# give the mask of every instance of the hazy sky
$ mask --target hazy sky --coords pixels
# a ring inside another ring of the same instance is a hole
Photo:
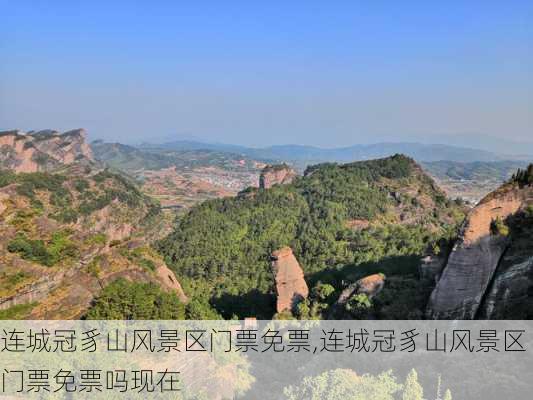
[[[138,1],[48,1],[0,1],[0,129],[87,128],[92,138],[130,142],[192,137],[203,140],[254,145],[297,143],[330,147],[383,140],[406,140],[417,136],[472,133],[524,140],[533,137],[533,1],[524,1],[294,1]]]

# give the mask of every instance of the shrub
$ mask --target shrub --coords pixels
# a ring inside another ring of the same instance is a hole
[[[55,206],[57,207],[64,208],[70,206],[72,202],[72,197],[70,193],[66,188],[62,187],[60,187],[50,195],[50,203]]]
[[[492,220],[490,230],[491,228],[491,233],[495,235],[508,236],[509,234],[509,227],[502,221],[500,217],[498,217],[494,220]]]
[[[149,259],[142,257],[136,262],[140,265],[140,266],[150,271],[155,271],[156,269],[155,263],[150,259]]]
[[[25,319],[31,311],[38,303],[26,303],[13,306],[4,310],[0,310],[0,320],[14,320]]]
[[[98,278],[100,274],[101,270],[101,266],[102,256],[98,255],[88,264],[87,268],[87,272],[93,276],[93,277]]]
[[[34,209],[22,209],[17,211],[10,223],[12,225],[16,228],[18,232],[24,231],[27,232],[31,231],[33,226],[32,219],[40,214],[40,210]]]
[[[529,185],[533,184],[533,164],[530,164],[526,169],[522,170],[523,169],[518,169],[518,171],[512,176],[511,181],[517,183],[521,186]]]
[[[24,234],[20,233],[12,240],[8,244],[7,248],[9,252],[18,253],[23,259],[36,262],[49,267],[54,265],[65,257],[76,257],[78,254],[78,250],[74,243],[68,238],[69,231],[58,231],[52,235],[52,237],[48,244],[41,240],[28,239]]]
[[[58,195],[64,194],[66,189],[62,185],[66,179],[63,175],[38,172],[34,173],[22,173],[17,176],[17,180],[20,184],[17,189],[17,193],[30,198],[34,198],[36,190],[47,190],[53,193],[58,193]]]
[[[346,306],[346,310],[350,312],[355,318],[361,318],[365,316],[368,310],[372,307],[372,303],[366,294],[361,293],[353,296],[347,301]]]
[[[16,176],[12,171],[8,170],[0,170],[0,188],[6,186],[15,182],[16,180]]]
[[[44,241],[40,240],[29,240],[24,234],[20,234],[10,242],[7,247],[8,251],[13,253],[17,253],[24,259],[37,262],[46,266],[52,266],[55,262],[52,257],[52,256],[47,250]]]
[[[104,233],[96,233],[88,238],[85,242],[89,245],[105,245],[107,242],[107,235]]]
[[[78,212],[72,208],[68,207],[55,214],[50,215],[50,217],[58,221],[59,222],[69,224],[67,223],[72,223],[76,222],[79,216]]]
[[[313,297],[314,297],[319,300],[324,301],[328,299],[335,291],[334,287],[332,285],[319,282],[313,289],[312,291]]]
[[[82,178],[77,178],[74,183],[74,187],[78,192],[82,193],[89,189],[90,186],[88,181]]]

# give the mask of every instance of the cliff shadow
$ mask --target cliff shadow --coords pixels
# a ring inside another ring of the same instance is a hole
[[[327,318],[332,319],[351,319],[355,317],[345,310],[343,305],[335,303],[344,289],[358,280],[367,276],[381,273],[385,275],[385,283],[383,288],[371,301],[371,307],[364,313],[355,318],[360,319],[423,319],[425,309],[432,289],[427,282],[419,279],[419,267],[421,255],[413,254],[411,255],[387,257],[377,261],[358,264],[350,264],[339,268],[320,271],[306,277],[311,288],[319,282],[331,284],[336,290]]]
[[[276,312],[275,305],[276,301],[274,295],[269,293],[261,293],[258,289],[253,289],[246,293],[237,295],[225,293],[218,297],[211,298],[210,303],[225,319],[230,319],[236,316],[240,319],[251,317],[259,319],[271,319]]]
[[[389,277],[401,277],[409,276],[418,279],[418,268],[420,264],[421,255],[417,254],[394,256],[385,257],[377,261],[365,262],[358,264],[348,264],[338,268],[331,268],[305,275],[305,278],[310,287],[319,282],[332,284],[335,287],[341,287],[353,282],[366,276],[378,273],[382,273]]]

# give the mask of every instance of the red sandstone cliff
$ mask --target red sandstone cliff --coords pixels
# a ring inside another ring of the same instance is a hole
[[[286,164],[279,165],[270,165],[264,168],[261,172],[259,182],[259,187],[263,189],[267,189],[277,184],[288,184],[292,182],[297,175],[295,171]]]
[[[377,295],[383,288],[385,283],[385,276],[382,274],[373,274],[360,279],[343,290],[337,301],[338,304],[344,304],[353,296],[359,294],[363,294],[367,295],[370,300]]]
[[[62,133],[51,131],[45,131],[25,133],[18,131],[8,131],[0,132],[0,167],[10,169],[16,172],[29,172],[48,171],[62,165],[68,165],[83,159],[93,161],[93,156],[90,147],[86,142],[86,134],[83,128]]]
[[[471,211],[466,220],[461,234],[451,253],[434,290],[431,295],[427,311],[427,317],[437,319],[474,319],[481,313],[487,317],[497,305],[483,306],[485,296],[488,300],[506,296],[493,292],[498,290],[498,282],[500,289],[509,289],[509,278],[513,276],[513,268],[509,272],[509,267],[502,267],[502,258],[509,248],[513,248],[513,238],[504,233],[494,231],[491,227],[496,220],[505,221],[520,212],[533,202],[533,188],[529,186],[521,188],[513,184],[507,184],[484,199]],[[525,257],[521,262],[526,266],[531,266],[531,260]],[[517,275],[523,276],[527,275],[527,271],[523,271]],[[507,275],[502,275],[505,269]],[[529,256],[532,250],[530,245]]]
[[[285,247],[272,253],[272,265],[275,278],[277,295],[277,312],[291,311],[298,302],[306,298],[309,292],[308,287],[305,281],[303,272],[290,247]]]

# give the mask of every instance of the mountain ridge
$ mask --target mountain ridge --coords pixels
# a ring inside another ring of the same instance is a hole
[[[145,284],[141,288],[151,295],[166,300],[183,308],[187,299],[178,280],[162,259],[151,247],[151,243],[165,233],[170,222],[157,203],[139,191],[135,183],[123,174],[109,171],[93,160],[90,149],[85,141],[85,132],[79,129],[61,134],[55,131],[47,130],[27,134],[11,131],[1,133],[2,149],[16,155],[0,166],[0,178],[0,318],[63,319],[79,318],[85,315],[102,291],[118,279]],[[54,162],[39,163],[25,156],[35,155],[37,151],[48,156]],[[142,303],[131,306],[142,309]],[[177,310],[166,315],[179,315]],[[117,314],[107,316],[121,319]],[[122,287],[130,288],[127,282]]]
[[[443,160],[456,161],[502,161],[505,157],[488,151],[465,147],[453,146],[442,144],[426,144],[418,142],[383,142],[371,144],[361,144],[337,148],[322,148],[313,146],[289,144],[285,145],[276,145],[260,148],[223,144],[207,143],[192,141],[173,141],[161,145],[155,144],[142,144],[139,148],[152,148],[210,150],[229,151],[244,154],[254,158],[270,159],[297,162],[301,164],[308,164],[327,161],[346,162],[391,156],[398,153],[405,154],[419,161],[439,161]]]
[[[53,130],[33,131],[26,133],[16,130],[0,132],[0,168],[6,168],[18,172],[37,172],[50,171],[63,165],[69,165],[75,162],[83,161],[90,162],[94,161],[90,146],[86,142],[86,131],[83,129],[76,129],[62,133]]]

